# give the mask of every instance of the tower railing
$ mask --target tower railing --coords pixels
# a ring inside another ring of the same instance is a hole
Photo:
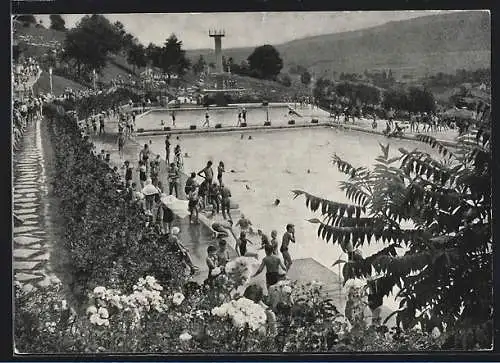
[[[209,30],[209,36],[212,37],[224,37],[225,35],[225,31],[223,30],[218,30],[212,29],[214,30]]]

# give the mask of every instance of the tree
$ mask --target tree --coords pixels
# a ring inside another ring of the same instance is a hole
[[[147,59],[148,59],[152,67],[160,67],[160,63],[161,51],[162,53],[161,47],[156,46],[152,43],[150,43],[146,49],[145,51]]]
[[[310,84],[312,78],[310,73],[307,71],[305,71],[305,72],[301,74],[301,82],[306,86]]]
[[[291,78],[288,74],[284,73],[285,74],[280,73],[278,76],[278,81],[283,85],[287,87],[290,87],[292,84]]]
[[[292,66],[289,71],[290,74],[302,75],[303,73],[307,72],[307,68],[301,65],[294,65],[296,66]]]
[[[434,97],[432,93],[426,89],[422,89],[415,87],[411,87],[408,91],[408,103],[409,107],[406,109],[411,112],[433,112],[436,107],[436,102]]]
[[[131,46],[128,51],[127,58],[127,62],[133,65],[133,71],[135,74],[135,68],[136,66],[140,68],[146,66],[147,64],[146,51],[143,45],[139,43],[136,43]]]
[[[13,17],[15,18],[13,19],[26,24],[28,25],[31,24],[36,24],[36,19],[34,15],[20,15]]]
[[[50,29],[56,30],[59,31],[64,31],[66,30],[65,25],[65,21],[60,14],[53,14],[51,15],[50,16]]]
[[[169,81],[171,76],[171,75],[175,74],[181,77],[190,68],[190,63],[185,54],[185,50],[182,49],[182,41],[178,40],[175,34],[172,34],[166,41],[162,49],[160,57],[160,68],[167,74]]]
[[[201,74],[205,70],[206,64],[204,57],[201,54],[195,64],[193,64],[192,69],[195,75],[197,75]]]
[[[437,325],[442,329],[446,326],[446,336],[449,346],[463,349],[482,348],[488,349],[491,345],[493,304],[491,212],[491,130],[485,127],[459,139],[458,150],[452,152],[432,137],[419,135],[419,139],[437,150],[440,157],[433,157],[423,151],[399,149],[400,156],[389,157],[389,145],[381,145],[382,153],[373,169],[354,166],[334,155],[333,163],[347,176],[347,180],[341,182],[340,187],[353,204],[339,203],[321,198],[299,190],[294,190],[295,197],[305,195],[307,207],[314,211],[320,211],[324,219],[310,219],[311,223],[319,224],[318,235],[328,242],[337,243],[347,253],[375,240],[384,242],[385,247],[372,255],[364,257],[359,254],[347,262],[338,260],[335,264],[345,263],[343,269],[344,280],[372,276],[372,269],[379,275],[374,278],[379,295],[388,295],[396,285],[400,289],[397,295],[401,300],[400,308],[396,312],[398,325],[410,330],[417,322],[430,329]],[[406,253],[400,254],[396,249],[404,246]]]
[[[78,74],[80,75],[83,65],[86,70],[96,69],[99,72],[106,64],[109,53],[117,53],[120,49],[120,38],[115,29],[108,19],[101,15],[87,15],[82,18],[75,28],[72,29],[67,33],[64,45],[65,51],[63,55],[63,59],[68,60],[74,60],[76,64]]]
[[[250,65],[250,71],[253,71],[259,78],[268,79],[275,79],[280,72],[283,67],[283,62],[280,56],[278,51],[271,45],[264,45],[254,49],[253,53],[248,57],[249,67]]]
[[[403,90],[395,89],[391,89],[386,91],[384,95],[382,105],[387,110],[392,109],[407,110],[409,101],[407,95]]]

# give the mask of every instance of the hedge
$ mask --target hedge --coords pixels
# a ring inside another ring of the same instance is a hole
[[[154,274],[162,283],[171,284],[180,283],[182,263],[176,251],[172,251],[167,239],[151,227],[146,227],[146,217],[140,207],[127,201],[126,191],[119,175],[113,172],[107,164],[97,158],[92,152],[92,144],[86,137],[82,138],[76,122],[63,112],[62,107],[52,106],[45,110],[48,116],[52,143],[54,149],[56,174],[53,183],[55,196],[59,201],[59,207],[65,229],[64,245],[68,250],[71,262],[71,273],[75,281],[72,288],[76,296],[81,296],[97,285],[106,283],[117,288],[126,288],[139,278],[148,274]]]

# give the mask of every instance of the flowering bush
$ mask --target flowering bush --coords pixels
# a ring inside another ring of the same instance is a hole
[[[292,294],[295,301],[288,310],[278,307],[279,334],[277,338],[266,334],[265,326],[267,318],[264,308],[250,300],[242,298],[221,303],[202,286],[192,283],[186,284],[181,291],[172,287],[162,287],[152,275],[139,280],[128,293],[103,286],[96,286],[88,296],[88,303],[79,316],[61,298],[61,291],[55,287],[28,292],[24,291],[21,286],[16,286],[15,333],[16,348],[19,352],[42,353],[142,352],[147,353],[178,352],[249,352],[360,351],[393,351],[437,349],[444,339],[417,330],[406,332],[396,329],[390,332],[384,327],[371,327],[358,334],[354,334],[347,319],[334,311],[330,300],[320,293],[321,289],[313,286],[294,286]]]
[[[219,317],[229,317],[235,327],[242,328],[248,325],[249,328],[254,331],[263,328],[266,321],[266,315],[265,311],[261,306],[246,298],[242,297],[237,300],[233,300],[218,307],[212,308],[212,314]]]

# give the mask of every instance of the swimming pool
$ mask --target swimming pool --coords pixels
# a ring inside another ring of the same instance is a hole
[[[374,164],[374,158],[380,154],[380,143],[387,143],[387,139],[383,136],[326,128],[308,128],[298,130],[266,131],[226,134],[182,135],[179,140],[173,138],[172,147],[180,143],[183,153],[187,152],[189,157],[184,160],[184,170],[187,174],[192,171],[199,172],[210,159],[214,164],[214,173],[220,160],[224,161],[227,171],[235,170],[224,174],[223,181],[231,190],[234,201],[238,203],[242,212],[258,227],[269,235],[272,229],[276,229],[280,239],[288,222],[296,225],[296,244],[290,247],[290,252],[293,258],[311,257],[326,266],[331,266],[334,261],[343,256],[339,246],[328,244],[317,236],[317,226],[305,221],[316,216],[307,209],[303,198],[293,199],[292,189],[300,189],[325,198],[340,202],[349,202],[339,187],[339,181],[345,180],[345,175],[339,172],[331,163],[331,156],[335,153],[355,166],[369,166]],[[433,154],[432,149],[423,144],[406,140],[391,139],[390,155],[399,155],[398,148],[412,149],[416,147]],[[165,155],[163,135],[136,140],[141,144],[152,141],[151,147],[153,152]],[[365,256],[376,251],[381,245],[373,244],[362,249]],[[272,204],[277,198],[282,202],[276,207]]]
[[[289,115],[289,109],[287,105],[273,105],[268,107],[264,106],[252,106],[246,107],[247,113],[246,121],[249,126],[263,126],[267,119],[274,125],[286,125],[291,118],[297,123],[310,123],[311,117],[305,116]],[[159,129],[163,128],[161,121],[164,120],[164,126],[168,126],[173,127],[172,122],[172,110],[160,109],[162,110],[153,110],[141,116],[136,119],[136,129],[144,128],[144,130]],[[206,108],[200,108],[198,109],[175,109],[176,127],[180,129],[185,128],[189,128],[191,124],[201,128],[205,121]],[[238,121],[238,107],[227,107],[221,108],[209,107],[209,116],[210,128],[219,123],[224,127],[231,126],[236,126]],[[304,113],[308,115],[308,110],[304,108]],[[298,109],[299,114],[302,115],[301,110]]]

